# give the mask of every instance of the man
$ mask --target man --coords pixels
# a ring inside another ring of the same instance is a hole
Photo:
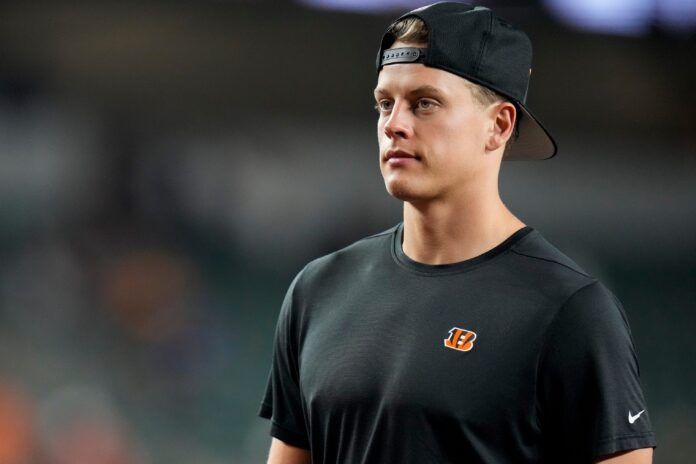
[[[516,463],[651,463],[655,441],[639,382],[638,364],[624,310],[612,293],[509,211],[498,196],[498,175],[502,159],[546,159],[556,154],[555,142],[524,106],[531,69],[531,45],[526,36],[485,9],[456,3],[437,3],[403,15],[385,32],[378,55],[376,99],[381,170],[388,193],[404,202],[403,223],[308,264],[292,282],[282,306],[275,335],[273,362],[260,416],[272,419],[270,463]]]

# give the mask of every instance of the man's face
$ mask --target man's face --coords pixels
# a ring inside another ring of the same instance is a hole
[[[461,193],[463,189],[476,189],[479,182],[490,174],[491,169],[499,169],[500,160],[493,156],[486,156],[486,143],[494,125],[494,118],[491,111],[482,108],[473,98],[470,88],[464,79],[451,73],[419,64],[401,63],[384,66],[379,75],[375,96],[379,113],[378,138],[380,153],[380,167],[388,192],[393,196],[405,201],[434,200]],[[403,46],[397,42],[394,47]]]

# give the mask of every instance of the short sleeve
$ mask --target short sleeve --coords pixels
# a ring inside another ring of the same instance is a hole
[[[299,384],[298,348],[294,320],[296,316],[294,310],[297,303],[296,290],[299,274],[293,281],[289,288],[282,304],[274,335],[272,361],[265,392],[258,414],[260,417],[271,419],[271,435],[293,446],[310,449],[307,428]]]
[[[640,384],[638,363],[626,315],[618,299],[599,282],[595,281],[577,291],[568,299],[550,324],[539,363],[538,380],[538,404],[544,447],[547,458],[544,462],[594,462],[597,458],[616,452],[657,446],[649,415]]]

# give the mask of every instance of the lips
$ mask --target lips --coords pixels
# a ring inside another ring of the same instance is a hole
[[[400,149],[392,149],[387,151],[384,157],[385,161],[403,159],[409,159],[420,160],[420,156],[416,155]]]

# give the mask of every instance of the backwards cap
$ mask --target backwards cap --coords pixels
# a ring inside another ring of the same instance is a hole
[[[527,35],[496,16],[487,8],[452,2],[441,2],[416,9],[401,16],[394,22],[411,17],[421,18],[428,30],[428,48],[411,47],[390,49],[397,37],[387,31],[383,36],[377,58],[377,73],[384,66],[397,63],[421,63],[427,66],[441,69],[460,76],[494,91],[510,99],[518,109],[518,137],[505,153],[504,160],[548,159],[554,156],[557,150],[556,143],[550,134],[525,106],[531,71],[532,47]]]

